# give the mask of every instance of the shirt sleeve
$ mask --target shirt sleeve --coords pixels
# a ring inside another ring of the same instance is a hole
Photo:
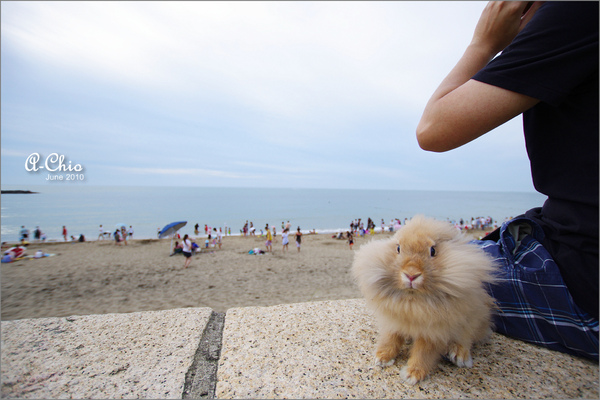
[[[568,94],[573,93],[592,74],[598,74],[597,62],[598,52],[598,2],[546,2],[541,6],[532,19],[505,50],[474,76],[473,79],[532,97],[555,106],[561,103]]]

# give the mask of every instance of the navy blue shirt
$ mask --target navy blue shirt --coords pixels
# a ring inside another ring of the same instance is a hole
[[[474,76],[473,79],[539,99],[540,103],[523,113],[523,123],[527,150],[530,161],[533,183],[537,191],[549,197],[542,207],[530,210],[525,214],[540,224],[546,235],[544,245],[552,255],[576,304],[585,311],[598,318],[598,254],[599,142],[598,41],[599,11],[598,2],[545,2],[532,19],[505,50]]]

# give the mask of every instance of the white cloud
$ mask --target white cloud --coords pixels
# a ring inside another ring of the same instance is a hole
[[[89,160],[123,168],[121,172],[139,175],[212,177],[245,182],[292,178],[306,186],[324,175],[322,185],[327,186],[327,177],[340,170],[362,178],[365,185],[385,185],[392,180],[419,184],[415,168],[443,169],[454,156],[430,157],[417,148],[414,130],[427,99],[464,51],[485,2],[155,2],[3,2],[1,19],[3,66],[12,58],[3,56],[17,54],[36,74],[31,76],[49,101],[43,99],[35,104],[25,97],[20,105],[3,91],[3,137],[10,146],[25,137],[46,145],[62,138],[68,141],[70,154],[79,155],[73,147],[79,146]],[[509,157],[517,139],[503,140],[490,137],[497,153]],[[66,83],[47,71],[58,71],[71,79]],[[153,160],[163,160],[153,168],[144,168]],[[337,177],[330,181],[355,183]],[[430,165],[418,164],[425,158]],[[70,97],[62,104],[60,96]]]
[[[219,91],[226,97],[233,96],[251,106],[268,110],[275,115],[305,117],[328,105],[344,105],[354,110],[369,102],[385,104],[391,101],[409,107],[415,104],[414,95],[422,102],[430,93],[423,93],[423,87],[440,68],[439,61],[451,56],[458,57],[457,48],[464,46],[461,30],[454,30],[451,41],[443,30],[464,24],[474,26],[481,4],[460,4],[461,9],[470,12],[447,18],[455,3],[399,2],[370,3],[365,2],[42,2],[4,4],[2,35],[40,58],[77,72],[132,86],[154,87],[162,90],[192,93],[201,97]]]

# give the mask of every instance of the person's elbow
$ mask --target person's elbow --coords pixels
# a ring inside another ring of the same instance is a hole
[[[435,128],[430,125],[421,122],[417,127],[416,134],[417,141],[421,149],[432,152],[443,152],[447,151],[452,148],[445,146],[445,141],[440,140],[440,135]]]

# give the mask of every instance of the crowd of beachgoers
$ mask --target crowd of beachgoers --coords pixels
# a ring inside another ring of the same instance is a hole
[[[313,234],[318,233],[344,233],[349,232],[353,235],[363,236],[369,233],[382,232],[393,232],[399,229],[408,222],[409,218],[393,218],[387,223],[383,218],[377,226],[372,218],[368,218],[366,224],[360,217],[349,222],[349,229],[321,230],[302,230],[303,233]],[[498,221],[489,216],[485,217],[480,216],[467,219],[452,220],[447,217],[446,221],[460,230],[487,230],[491,228],[496,229],[499,225]],[[267,224],[263,227],[258,227],[251,221],[246,220],[239,232],[240,237],[257,236],[262,237],[266,235],[266,231],[271,230],[274,237],[285,231],[289,232],[293,229],[289,220],[285,224],[282,220],[280,229],[276,226]],[[126,244],[128,240],[133,239],[134,233],[133,227],[124,225],[114,230],[103,228],[103,225],[99,225],[99,232],[96,240],[110,239],[121,245]],[[194,226],[194,236],[206,238],[211,244],[213,240],[219,240],[224,236],[232,236],[232,230],[230,226],[214,227],[205,224],[203,229],[198,222]],[[45,242],[48,238],[38,225],[32,232],[23,225],[19,233],[19,243],[40,242]],[[67,227],[63,225],[61,235],[64,242],[82,242],[89,241],[90,237],[83,234],[75,236],[67,234]],[[161,229],[157,227],[157,237],[161,234]],[[94,235],[90,235],[93,241]]]

